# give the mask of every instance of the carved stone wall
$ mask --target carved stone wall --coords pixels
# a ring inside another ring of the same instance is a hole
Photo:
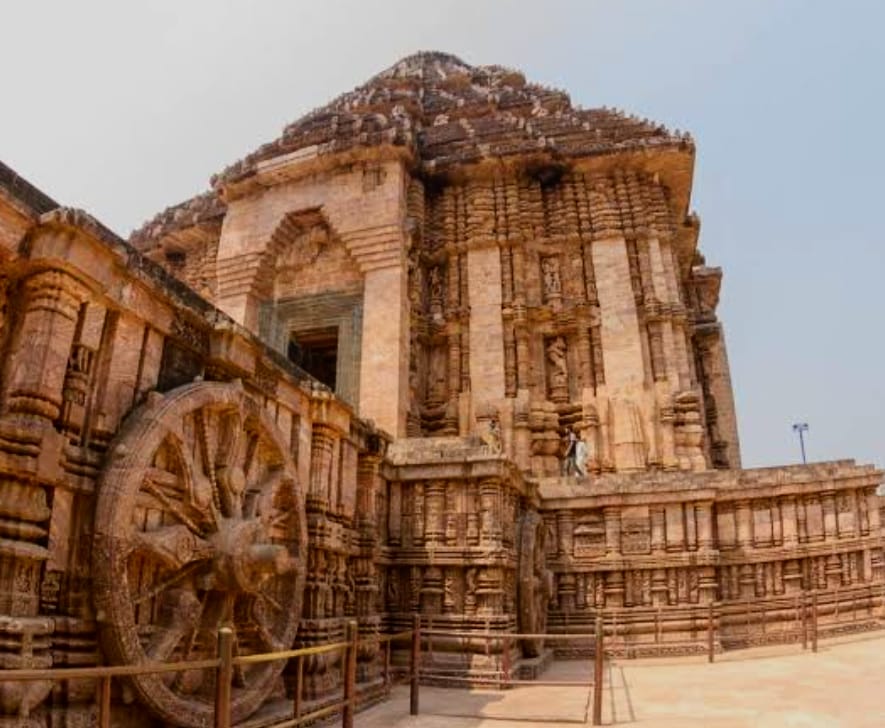
[[[0,631],[3,635],[2,667],[42,667],[192,658],[214,654],[214,632],[222,622],[234,623],[240,653],[282,649],[340,638],[347,619],[358,618],[361,634],[375,634],[381,627],[375,564],[379,547],[373,506],[384,486],[379,469],[388,440],[308,377],[81,212],[61,208],[47,214],[31,229],[28,255],[3,268],[3,288],[19,291],[2,309],[3,373],[0,412]],[[137,678],[120,699],[137,699],[150,710],[127,713],[127,725],[198,724],[211,707],[211,689],[197,675],[181,676],[169,683]],[[2,708],[40,725],[86,725],[91,719],[95,685],[83,681],[8,690]],[[244,670],[234,686],[234,710],[237,721],[293,688],[279,670]],[[338,693],[341,677],[336,659],[313,659],[305,665],[305,700],[320,704]],[[366,647],[359,656],[360,679],[368,686],[379,680],[378,648]]]
[[[699,470],[740,464],[724,347],[715,317],[718,276],[711,290],[705,268],[692,269],[696,227],[677,232],[670,192],[658,176],[619,167],[609,169],[582,164],[541,165],[411,185],[409,198],[414,232],[410,266],[411,340],[410,434],[427,436],[479,434],[477,412],[491,405],[499,411],[505,451],[533,475],[553,475],[559,471],[559,444],[567,429],[573,429],[587,444],[588,471]]]
[[[428,628],[462,633],[462,637],[432,636],[435,668],[470,672],[501,668],[501,644],[470,638],[470,633],[536,632],[546,616],[546,593],[542,579],[535,580],[534,568],[544,571],[542,542],[536,555],[532,516],[536,514],[537,498],[533,485],[525,481],[514,464],[478,442],[464,438],[403,439],[391,445],[385,470],[388,480],[381,530],[381,591],[379,596],[390,630],[408,629],[413,613],[419,613]],[[535,657],[529,649],[524,656]]]
[[[611,475],[596,480],[589,496],[573,484],[555,478],[540,482],[541,509],[549,535],[548,563],[555,576],[550,618],[551,628],[564,633],[588,630],[600,609],[621,620],[624,644],[643,642],[646,653],[666,653],[667,646],[649,646],[658,630],[658,642],[694,638],[696,650],[702,651],[707,605],[713,602],[726,607],[777,597],[795,598],[814,590],[823,598],[842,604],[821,614],[821,630],[827,633],[828,623],[850,608],[869,618],[859,620],[856,629],[875,628],[882,603],[885,572],[877,489],[882,471],[848,461],[810,465],[686,475]],[[783,612],[721,625],[718,638],[728,647],[775,640],[786,630],[795,629],[795,612]]]

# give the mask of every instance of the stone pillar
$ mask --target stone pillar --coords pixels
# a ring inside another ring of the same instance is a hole
[[[23,284],[21,305],[23,312],[11,359],[17,363],[9,373],[6,405],[9,411],[52,422],[59,417],[62,404],[62,390],[74,337],[80,302],[86,298],[86,289],[75,279],[62,271],[47,271],[32,276]]]
[[[780,507],[783,542],[785,546],[794,546],[798,543],[797,506],[795,496],[788,496],[780,500]]]
[[[821,504],[823,515],[823,530],[824,540],[834,540],[838,538],[835,493],[830,490],[821,494]]]
[[[407,316],[408,306],[407,289],[407,277],[404,272],[404,266],[399,264],[388,267],[366,270],[364,283],[362,348],[360,370],[359,413],[361,417],[371,419],[381,428],[395,436],[404,436],[408,406],[408,374],[409,350]]]
[[[878,533],[881,528],[881,520],[879,508],[879,496],[876,495],[876,489],[870,489],[865,495],[867,502],[867,511],[870,533]]]
[[[627,421],[639,415],[636,403],[643,389],[645,369],[641,336],[625,242],[622,237],[596,240],[591,248],[601,315],[601,337],[605,363],[605,379],[607,391],[613,396],[614,416],[616,425],[622,420]],[[620,446],[617,435],[612,447],[616,469],[633,469],[645,467],[645,462],[638,462],[633,448]]]
[[[424,516],[425,510],[425,488],[423,482],[416,482],[411,485],[413,506],[412,517],[412,525],[411,529],[413,546],[419,547],[424,545],[425,534],[424,532],[425,520]]]
[[[313,428],[311,454],[311,473],[310,486],[307,498],[307,504],[313,508],[324,511],[330,507],[330,491],[331,485],[333,452],[337,434],[335,430],[323,424],[315,424]]]
[[[583,320],[579,321],[577,337],[579,368],[581,384],[584,389],[593,388],[594,384],[592,365],[589,323]]]
[[[470,321],[469,334],[471,391],[488,402],[497,404],[505,395],[505,373],[503,343],[503,324],[501,312],[501,267],[499,251],[496,246],[468,249],[467,256],[468,297],[470,304]],[[478,403],[474,401],[474,409]]]
[[[571,557],[573,550],[573,540],[574,518],[572,511],[563,510],[556,514],[558,542],[558,554],[560,558],[566,558]]]
[[[446,530],[445,517],[445,481],[429,481],[425,488],[425,498],[426,502],[425,513],[425,537],[427,546],[431,547],[444,545]]]
[[[665,538],[665,510],[663,506],[652,506],[650,509],[651,523],[651,548],[653,553],[662,553],[665,549],[666,545]]]
[[[621,528],[620,507],[607,507],[603,509],[605,528],[605,548],[606,556],[617,557],[621,551]]]
[[[448,366],[448,393],[450,398],[456,397],[460,391],[461,383],[461,371],[460,366],[461,360],[460,331],[456,331],[449,334],[448,339],[448,353],[449,357]]]
[[[753,537],[752,510],[750,501],[743,500],[735,503],[735,508],[737,524],[737,544],[739,548],[746,549],[753,548]]]
[[[486,479],[481,481],[479,485],[480,497],[480,544],[491,547],[500,547],[502,539],[502,533],[500,511],[501,486],[497,479]]]
[[[685,504],[685,547],[690,551],[694,551],[698,549],[698,535],[695,508],[695,504],[689,502]]]
[[[517,385],[518,389],[527,389],[530,384],[530,355],[528,331],[524,319],[516,316],[514,320],[516,342],[517,362]]]
[[[398,482],[393,481],[389,483],[388,513],[388,545],[397,547],[401,545],[402,517],[402,485]]]
[[[713,540],[713,526],[712,522],[713,516],[713,505],[712,501],[703,501],[695,504],[695,511],[697,527],[697,546],[700,551],[704,551],[712,549],[714,545]]]

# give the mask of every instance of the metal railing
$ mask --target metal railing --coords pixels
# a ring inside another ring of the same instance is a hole
[[[359,697],[356,681],[357,653],[360,646],[376,643],[384,644],[383,687],[388,690],[391,684],[390,655],[392,642],[412,638],[408,674],[410,685],[410,710],[415,716],[418,710],[418,669],[420,629],[360,639],[356,619],[347,623],[345,641],[278,652],[233,657],[233,631],[227,626],[218,630],[217,657],[203,660],[132,665],[63,668],[0,670],[0,683],[7,681],[59,681],[90,679],[99,680],[96,700],[99,728],[111,728],[111,687],[113,678],[208,669],[215,670],[215,691],[213,709],[213,724],[215,728],[231,728],[232,687],[235,667],[284,660],[295,660],[296,683],[292,700],[292,717],[273,724],[275,728],[293,728],[341,711],[343,728],[353,728],[354,713]],[[342,650],[344,659],[343,695],[340,700],[305,714],[302,709],[304,658]]]
[[[419,714],[419,690],[421,677],[438,683],[484,685],[506,688],[522,685],[592,687],[592,725],[601,725],[604,658],[630,653],[625,649],[656,648],[675,645],[704,646],[710,664],[715,661],[717,638],[735,640],[765,633],[768,618],[779,626],[772,642],[802,643],[802,648],[817,652],[822,612],[827,618],[824,626],[835,633],[885,619],[885,585],[877,596],[873,588],[801,593],[797,597],[766,599],[743,603],[710,603],[700,617],[698,608],[671,607],[646,610],[620,609],[596,610],[594,632],[511,633],[487,629],[483,632],[422,628],[420,615],[413,615],[413,628],[396,633],[359,639],[357,620],[347,622],[345,641],[277,652],[233,657],[233,630],[223,626],[219,631],[216,658],[168,663],[70,668],[0,670],[0,681],[58,681],[93,679],[98,681],[97,706],[99,728],[111,727],[111,690],[113,678],[208,669],[215,670],[214,728],[231,728],[232,687],[235,667],[283,660],[296,662],[291,717],[273,724],[273,728],[294,728],[340,711],[344,728],[353,728],[354,712],[360,697],[356,681],[357,655],[360,646],[377,643],[384,646],[382,685],[388,692],[391,686],[391,643],[410,638],[407,678],[410,688],[410,715]],[[573,643],[585,641],[592,643],[593,677],[591,681],[562,681],[513,678],[512,651],[518,640],[528,639]],[[487,656],[500,649],[500,669],[453,674],[421,667],[424,644],[432,665],[434,636],[485,642]],[[337,651],[344,653],[344,675],[341,699],[314,710],[303,713],[304,658]],[[675,622],[697,637],[689,640],[665,641],[663,625]],[[640,625],[653,636],[649,639],[638,639],[633,629]]]
[[[481,639],[485,641],[487,654],[491,652],[492,643],[501,649],[501,669],[478,673],[472,670],[470,675],[453,675],[419,667],[417,671],[419,676],[431,679],[435,682],[492,686],[504,689],[521,685],[560,687],[585,687],[592,690],[592,725],[601,725],[602,717],[603,675],[605,652],[605,635],[603,615],[599,613],[596,618],[594,633],[574,633],[566,636],[571,641],[593,641],[593,668],[591,681],[562,680],[514,679],[512,675],[512,648],[518,640],[563,638],[563,635],[543,633],[507,633],[486,631],[482,633],[455,630],[431,629],[422,630],[417,622],[413,632],[418,637],[414,640],[420,647],[426,642],[429,648],[427,652],[432,664],[433,659],[432,640],[434,636],[470,640]]]

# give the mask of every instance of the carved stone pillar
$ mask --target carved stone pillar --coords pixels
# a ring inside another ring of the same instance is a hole
[[[357,484],[357,520],[373,528],[377,522],[376,504],[378,491],[380,487],[380,479],[379,470],[381,459],[376,455],[361,454],[358,459]]]
[[[574,517],[572,511],[561,511],[556,514],[558,542],[558,554],[560,558],[572,556],[573,551],[573,541]]]
[[[621,527],[620,508],[616,507],[608,507],[603,509],[605,528],[605,548],[606,556],[616,557],[621,553]]]
[[[607,572],[605,576],[605,601],[606,607],[620,607],[624,606],[625,587],[623,571],[615,571]]]
[[[667,405],[660,408],[661,440],[661,457],[662,465],[665,470],[675,470],[679,468],[679,462],[676,456],[675,447],[675,434],[674,430],[675,418],[675,409],[671,406]]]
[[[517,385],[519,389],[527,389],[530,385],[530,366],[529,337],[527,328],[524,321],[515,323],[516,352],[517,360]]]
[[[580,321],[578,325],[577,338],[579,370],[582,388],[595,388],[595,383],[593,375],[592,355],[589,325],[586,321]]]
[[[332,471],[332,456],[337,433],[331,428],[322,424],[315,424],[312,433],[311,462],[310,489],[307,498],[307,507],[323,511],[328,510],[330,503],[330,494]]]
[[[875,533],[879,532],[881,528],[881,521],[879,507],[879,498],[876,494],[876,489],[870,489],[865,495],[867,506],[867,513],[870,532]]]
[[[491,547],[500,547],[502,539],[502,532],[500,512],[501,486],[497,479],[486,479],[481,481],[479,485],[480,497],[480,544]]]
[[[650,509],[651,523],[651,547],[653,553],[662,553],[665,549],[666,545],[665,538],[665,510],[663,506],[652,506]]]
[[[30,277],[22,287],[22,316],[12,357],[16,363],[9,375],[7,406],[9,411],[51,422],[59,417],[63,399],[62,392],[81,302],[86,296],[86,289],[75,279],[62,271],[47,271]]]
[[[753,548],[753,539],[752,510],[750,501],[739,501],[735,503],[735,508],[737,524],[737,544],[738,548],[745,549]]]
[[[835,497],[835,492],[829,491],[821,494],[821,505],[823,513],[823,532],[825,541],[838,538],[837,519]]]
[[[448,340],[448,353],[449,357],[448,366],[448,391],[450,397],[456,397],[461,388],[461,372],[460,367],[461,359],[460,332],[449,333]]]
[[[797,505],[795,496],[788,496],[780,500],[781,527],[784,546],[795,546],[798,542]]]
[[[425,521],[424,517],[425,509],[425,489],[423,483],[417,482],[412,485],[412,499],[413,503],[412,520],[412,545],[418,547],[423,546],[425,537],[424,529]]]
[[[453,546],[458,545],[459,541],[458,524],[458,520],[462,515],[458,503],[458,494],[459,484],[456,480],[447,483],[445,491],[445,541],[446,545]]]
[[[425,534],[426,545],[430,547],[444,545],[446,532],[445,513],[445,481],[429,481],[425,488],[425,499],[426,503],[425,514]]]
[[[695,515],[697,527],[697,546],[700,551],[705,551],[713,548],[713,530],[712,526],[713,512],[713,505],[712,501],[704,501],[695,504]]]
[[[402,497],[402,485],[398,482],[390,482],[389,487],[388,510],[388,539],[389,545],[395,547],[400,546],[401,542]]]
[[[698,538],[695,505],[691,503],[685,503],[685,546],[688,551],[695,551],[698,547]]]
[[[781,500],[776,498],[770,502],[770,515],[772,526],[772,538],[774,547],[783,545],[783,529]]]

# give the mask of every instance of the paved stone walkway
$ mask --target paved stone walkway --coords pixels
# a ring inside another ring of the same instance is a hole
[[[726,653],[711,667],[704,658],[617,660],[606,665],[603,724],[664,728],[885,728],[885,634],[849,637],[821,644],[819,654],[803,653],[798,646],[769,647]],[[450,689],[421,687],[421,716],[408,716],[408,687],[396,687],[392,699],[356,716],[357,728],[524,728],[528,726],[573,725],[589,724],[590,688],[560,687],[522,687],[507,691]],[[588,663],[565,661],[553,663],[545,679],[589,680],[591,667]]]

